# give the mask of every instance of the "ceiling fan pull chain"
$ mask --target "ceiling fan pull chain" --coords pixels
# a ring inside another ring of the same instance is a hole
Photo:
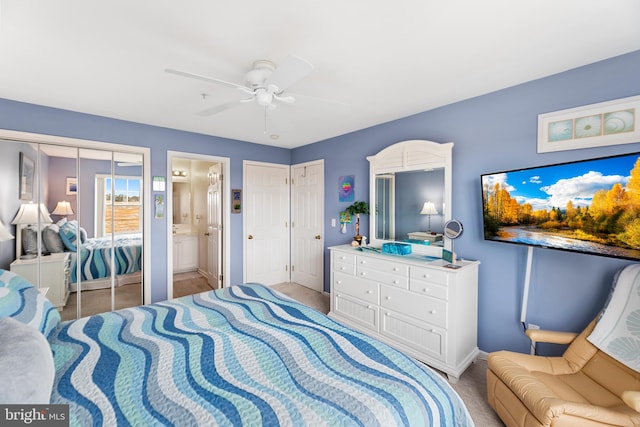
[[[263,134],[266,135],[267,133],[267,108],[265,105],[264,110],[264,127]]]

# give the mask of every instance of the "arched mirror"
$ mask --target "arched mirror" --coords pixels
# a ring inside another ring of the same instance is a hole
[[[377,247],[388,241],[397,241],[413,244],[413,252],[436,256],[441,256],[442,248],[450,249],[450,242],[444,238],[444,224],[451,219],[451,185],[452,153],[453,143],[439,143],[423,140],[410,140],[394,144],[367,158],[370,163],[370,220],[369,243]]]

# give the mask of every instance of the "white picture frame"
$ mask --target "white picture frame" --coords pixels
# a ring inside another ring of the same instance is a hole
[[[73,177],[67,177],[66,180],[66,195],[76,195],[77,193],[77,178]]]
[[[640,96],[625,98],[542,114],[538,115],[538,133],[537,152],[541,153],[624,144],[640,142]]]

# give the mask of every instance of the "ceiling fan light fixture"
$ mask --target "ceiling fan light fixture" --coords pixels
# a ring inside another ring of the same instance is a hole
[[[271,106],[273,101],[273,95],[265,89],[261,88],[256,91],[256,101],[259,105],[264,107]]]

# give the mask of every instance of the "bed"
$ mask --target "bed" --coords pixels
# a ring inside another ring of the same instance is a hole
[[[45,343],[53,355],[50,404],[69,404],[70,425],[220,425],[225,426],[266,425],[465,426],[474,426],[469,413],[458,395],[440,374],[376,340],[336,322],[324,315],[262,285],[245,284],[138,307],[57,323],[55,309],[49,308],[44,297],[11,272],[0,271],[0,285],[18,290],[23,300],[33,297],[41,302],[40,307],[21,317],[25,309],[13,314],[5,309],[4,314],[19,320],[30,333],[48,337]],[[0,349],[0,376],[8,374],[4,368]],[[0,291],[0,309],[3,304]]]
[[[87,238],[82,244],[81,248],[80,277],[83,290],[99,289],[111,286],[111,260],[112,246],[114,250],[114,267],[116,278],[116,286],[140,282],[142,262],[142,234],[129,234],[127,235],[116,235],[112,243],[111,236],[99,238]],[[78,274],[77,267],[77,252],[71,252],[71,292],[77,291]]]
[[[43,244],[48,252],[71,252],[70,275],[72,292],[77,291],[78,276],[77,263],[78,239],[81,243],[80,270],[80,279],[83,290],[99,289],[111,287],[111,269],[112,248],[114,248],[114,266],[116,286],[140,282],[142,263],[142,235],[138,233],[111,236],[88,238],[86,230],[78,225],[77,221],[63,219],[57,223],[47,226],[42,233]]]

